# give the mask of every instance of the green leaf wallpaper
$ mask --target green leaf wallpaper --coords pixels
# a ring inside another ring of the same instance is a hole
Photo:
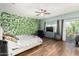
[[[2,12],[0,18],[0,22],[4,30],[4,32],[5,32],[15,35],[23,35],[28,34],[28,35],[36,33],[37,29],[38,31],[39,25],[39,20],[35,18],[29,17],[23,17],[11,14],[6,12]]]

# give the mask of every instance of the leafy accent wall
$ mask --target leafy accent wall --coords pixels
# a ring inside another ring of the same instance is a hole
[[[35,18],[29,17],[23,17],[12,14],[6,12],[2,12],[0,18],[1,18],[0,21],[2,27],[4,31],[5,32],[15,35],[22,35],[29,34],[27,35],[33,34],[37,33],[36,32],[39,28],[39,20]]]

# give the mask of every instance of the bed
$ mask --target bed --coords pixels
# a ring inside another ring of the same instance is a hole
[[[42,39],[37,36],[29,35],[22,35],[18,36],[15,36],[20,40],[17,40],[17,43],[13,42],[9,40],[7,41],[8,43],[8,55],[10,56],[14,56],[20,53],[32,48],[42,44],[43,40],[42,42]]]

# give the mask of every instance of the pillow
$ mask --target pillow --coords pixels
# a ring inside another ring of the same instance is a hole
[[[17,40],[19,40],[16,36],[9,34],[5,34],[3,35],[4,39],[5,40],[9,40],[13,42],[17,43]]]

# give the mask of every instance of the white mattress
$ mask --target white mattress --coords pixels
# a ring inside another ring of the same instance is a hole
[[[19,36],[15,36],[19,38],[18,42],[16,43],[9,41],[8,42],[8,54],[11,55],[15,55],[20,53],[24,51],[39,45],[42,44],[42,39],[36,36],[29,35],[31,36],[27,35],[23,35]]]

